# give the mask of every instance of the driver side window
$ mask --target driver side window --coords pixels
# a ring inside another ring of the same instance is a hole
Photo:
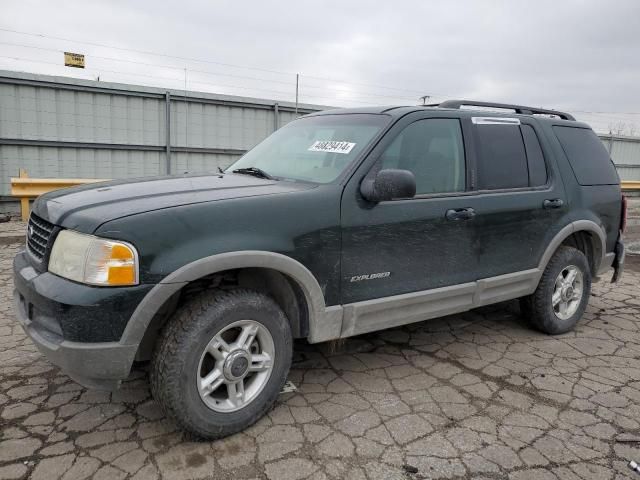
[[[412,171],[416,180],[416,195],[457,192],[465,191],[465,179],[466,175],[464,149],[461,127],[458,119],[423,119],[409,125],[398,135],[381,156],[381,169],[400,169]]]

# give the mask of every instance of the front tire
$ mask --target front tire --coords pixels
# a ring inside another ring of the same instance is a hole
[[[217,439],[241,431],[262,417],[275,401],[285,382],[291,364],[292,352],[292,337],[288,321],[284,313],[271,297],[253,290],[236,289],[204,292],[188,300],[163,329],[153,356],[150,375],[152,393],[167,415],[173,418],[185,430],[200,438]]]
[[[548,334],[554,335],[564,333],[573,329],[584,313],[590,296],[591,286],[591,274],[589,265],[585,256],[582,252],[572,247],[562,246],[555,253],[547,265],[536,290],[532,295],[522,298],[520,302],[523,315],[528,318],[531,324],[537,329]]]

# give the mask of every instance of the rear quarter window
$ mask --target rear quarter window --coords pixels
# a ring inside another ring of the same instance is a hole
[[[545,185],[547,181],[547,173],[544,155],[537,136],[532,126],[524,124],[520,126],[526,150],[529,174],[529,185],[534,187]]]
[[[584,128],[553,126],[554,131],[568,159],[575,176],[580,185],[600,185],[619,184],[620,180],[609,154],[601,141],[592,130]]]

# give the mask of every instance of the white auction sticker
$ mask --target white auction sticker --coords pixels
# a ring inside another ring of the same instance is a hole
[[[341,141],[315,141],[308,149],[308,151],[326,152],[331,153],[349,154],[356,144],[351,142]]]

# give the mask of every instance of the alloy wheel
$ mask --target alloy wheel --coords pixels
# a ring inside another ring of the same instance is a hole
[[[217,412],[226,413],[239,410],[255,399],[263,389],[270,378],[274,363],[275,350],[273,338],[267,328],[260,323],[253,320],[239,320],[225,327],[210,340],[201,356],[198,368],[197,387],[201,398],[208,407]]]
[[[557,277],[555,282],[552,300],[553,311],[558,318],[562,320],[566,320],[572,317],[578,309],[582,299],[584,287],[584,279],[583,274],[579,268],[573,265],[569,265],[562,270]]]

